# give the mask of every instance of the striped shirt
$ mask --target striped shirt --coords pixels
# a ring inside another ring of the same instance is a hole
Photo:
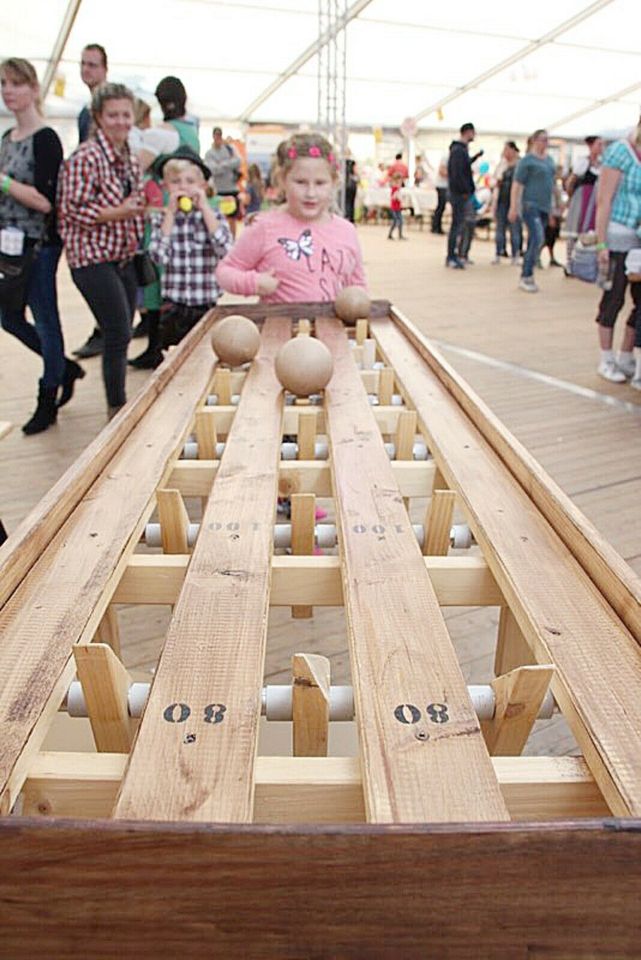
[[[621,140],[609,145],[603,156],[603,167],[608,167],[620,171],[622,175],[619,182],[613,201],[611,211],[611,220],[634,230],[638,229],[641,224],[641,159],[629,142],[625,140]]]
[[[163,213],[151,214],[151,236],[149,252],[153,260],[163,268],[161,287],[163,298],[174,303],[194,306],[214,304],[222,293],[215,277],[216,264],[230,251],[233,242],[226,218],[216,211],[217,228],[211,234],[199,210],[186,213],[176,212],[171,233],[167,236],[162,233]]]
[[[142,177],[137,159],[131,156],[127,147],[122,154],[117,154],[102,131],[98,130],[95,138],[80,145],[64,164],[59,180],[58,197],[59,232],[65,244],[68,263],[72,269],[105,262],[120,262],[131,258],[138,247],[143,230],[143,214],[125,220],[96,223],[97,217],[106,209],[121,205],[127,196],[140,197],[143,204]]]

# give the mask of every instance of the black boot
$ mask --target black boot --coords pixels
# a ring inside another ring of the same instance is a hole
[[[56,398],[57,388],[45,388],[40,380],[37,406],[33,415],[29,421],[22,426],[22,431],[27,435],[33,435],[44,431],[56,421],[57,413]]]
[[[135,358],[127,361],[129,365],[137,369],[155,369],[161,364],[164,358],[160,346],[160,311],[147,311],[148,334],[149,340],[146,350]]]
[[[87,372],[75,361],[65,358],[65,366],[60,396],[57,402],[58,409],[63,406],[72,398],[74,392],[75,382],[78,379],[83,379]]]

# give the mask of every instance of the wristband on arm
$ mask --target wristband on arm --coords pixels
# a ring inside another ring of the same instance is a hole
[[[11,185],[14,180],[7,174],[5,174],[0,182],[0,191],[6,195],[9,195]]]

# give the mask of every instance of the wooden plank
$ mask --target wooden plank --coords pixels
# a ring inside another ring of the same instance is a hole
[[[18,794],[32,756],[37,752],[73,676],[72,646],[77,643],[91,641],[128,559],[136,544],[153,505],[154,492],[167,470],[167,463],[184,440],[193,417],[194,398],[204,394],[211,378],[212,356],[208,342],[197,341],[195,346],[109,463],[109,468],[100,476],[56,534],[29,571],[0,612],[0,630],[3,640],[0,650],[0,811],[9,811]],[[68,507],[84,484],[72,468],[65,501]],[[38,520],[33,529],[34,540],[19,540],[28,552],[45,529]],[[17,567],[11,566],[8,580],[13,580]],[[56,519],[56,508],[46,499]],[[99,463],[102,455],[94,450]],[[33,514],[40,517],[40,507]]]
[[[4,438],[12,430],[13,426],[12,422],[6,421],[0,421],[0,440]]]
[[[297,556],[305,555],[309,556],[313,554],[315,538],[315,494],[293,494],[291,498],[291,545],[292,555]],[[292,617],[296,619],[310,619],[313,615],[313,607],[309,605],[298,604],[292,606]]]
[[[292,734],[293,756],[327,756],[329,729],[330,663],[326,657],[312,654],[295,654],[292,660]]]
[[[128,693],[132,680],[124,666],[108,645],[93,643],[74,647],[73,653],[84,696],[97,750],[101,752],[116,753],[129,753],[133,736],[133,727],[128,711]]]
[[[188,540],[189,517],[180,492],[173,489],[166,488],[157,490],[156,497],[161,533],[163,551],[167,554],[185,554],[191,552]]]
[[[620,556],[563,491],[549,476],[533,456],[507,429],[498,418],[443,358],[432,349],[427,340],[413,324],[397,310],[391,310],[391,316],[449,392],[453,395],[477,428],[495,450],[522,486],[616,611],[638,642],[641,643],[641,579],[634,574]]]
[[[500,611],[494,669],[496,676],[501,676],[518,667],[535,663],[535,659],[530,647],[509,607],[502,606]]]
[[[343,606],[343,597],[339,557],[328,555],[315,557],[276,556],[272,558],[272,580],[270,602],[272,606],[291,606],[297,600],[315,606]],[[478,557],[425,557],[425,565],[440,606],[497,606],[504,600],[485,561]],[[177,555],[137,555],[130,558],[113,598],[114,602],[126,604],[175,604],[183,585],[189,557]]]
[[[352,672],[363,767],[365,801],[368,819],[375,821],[503,820],[508,816],[458,663],[397,487],[361,381],[352,360],[345,333],[338,323],[317,317],[316,332],[334,355],[334,374],[325,391],[326,413],[339,533]]]
[[[255,782],[256,792],[254,823],[362,823],[365,819],[360,762],[357,757],[260,757],[256,759]],[[512,819],[528,821],[609,816],[609,810],[584,760],[579,757],[494,757],[492,763]],[[109,818],[128,759],[123,754],[61,753],[46,752],[36,755],[22,793],[22,811],[25,816],[47,816],[85,818]]]
[[[482,724],[483,732],[490,755],[517,756],[522,752],[549,688],[555,669],[551,666],[535,665],[520,667],[504,675],[494,679],[491,684],[495,694],[496,704],[495,714],[492,720]]]
[[[397,380],[416,400],[419,421],[433,453],[450,486],[458,491],[473,532],[538,663],[553,663],[557,669],[551,688],[612,810],[620,815],[641,812],[641,705],[637,691],[641,688],[641,650],[576,560],[497,455],[399,330],[376,320],[371,322],[382,352],[394,364]]]
[[[391,405],[394,385],[394,374],[391,368],[387,367],[379,371],[378,394],[379,404],[384,405]]]
[[[114,607],[110,605],[105,612],[96,631],[95,640],[100,643],[105,643],[109,645],[117,657],[120,657],[121,653],[120,633],[117,612]]]
[[[413,445],[415,440],[417,419],[415,410],[404,410],[399,413],[398,423],[395,436],[396,460],[412,460]]]
[[[638,904],[641,893],[641,822],[613,821],[551,825],[465,825],[336,828],[246,826],[242,831],[222,825],[57,823],[9,818],[0,825],[0,917],[5,955],[13,960],[33,960],[34,956],[104,960],[118,950],[119,957],[150,960],[179,954],[185,960],[202,960],[203,955],[263,959],[338,956],[362,960],[445,956],[462,960],[526,958],[533,943],[542,956],[572,958],[598,955],[609,960],[630,960],[638,955],[641,927]],[[186,895],[160,895],[172,880]],[[426,887],[429,892],[429,909],[419,909]],[[31,882],[16,883],[19,876],[29,877]]]
[[[425,525],[425,536],[423,546],[423,555],[447,555],[450,544],[450,534],[454,507],[456,500],[456,495],[453,491],[441,490],[436,489],[433,493],[426,512]]]
[[[317,418],[312,409],[302,409],[298,411],[298,460],[314,460],[315,456],[315,449]]]
[[[115,811],[116,818],[167,820],[251,821],[253,806],[253,776],[264,665],[278,462],[282,430],[283,392],[273,370],[274,355],[290,335],[289,323],[272,317],[263,326],[260,350],[249,371],[188,571],[174,614]]]
[[[198,454],[199,460],[212,460],[216,459],[216,450],[217,440],[215,419],[207,415],[204,410],[197,410],[195,417],[195,432],[198,445]]]

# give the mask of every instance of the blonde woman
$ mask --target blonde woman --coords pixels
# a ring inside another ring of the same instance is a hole
[[[0,64],[0,83],[5,106],[15,116],[16,124],[5,133],[0,144],[0,228],[4,237],[6,229],[19,240],[20,249],[12,252],[31,254],[31,259],[23,289],[0,304],[0,321],[3,328],[18,339],[28,348],[42,357],[43,369],[39,385],[36,411],[22,429],[26,436],[42,432],[56,422],[58,408],[71,399],[75,381],[85,375],[78,363],[65,358],[56,289],[56,273],[62,247],[56,228],[55,201],[58,176],[63,150],[57,134],[46,124],[42,114],[39,83],[35,69],[29,61],[11,57]],[[25,306],[30,308],[34,323],[27,321]]]

